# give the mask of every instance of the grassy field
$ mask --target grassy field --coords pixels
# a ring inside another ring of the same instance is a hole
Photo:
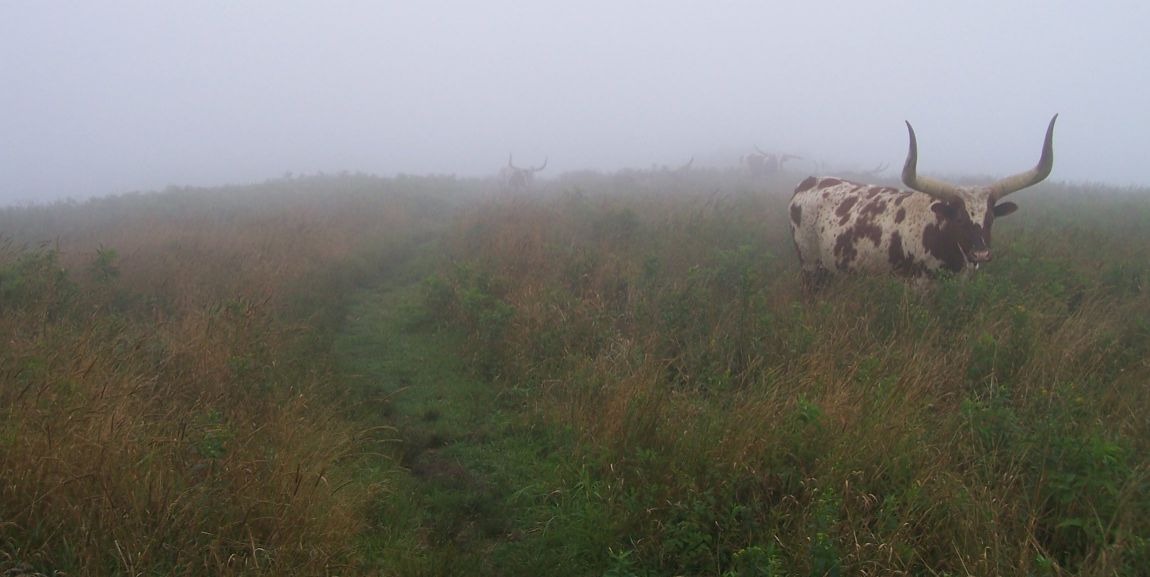
[[[1012,196],[1022,209],[995,224],[995,260],[970,279],[946,278],[921,291],[889,278],[843,277],[813,296],[802,291],[787,221],[788,192],[805,174],[752,183],[733,173],[699,170],[683,178],[637,172],[567,174],[520,195],[501,192],[489,181],[428,177],[315,176],[218,189],[186,189],[0,212],[0,568],[78,575],[892,575],[1141,575],[1150,567],[1150,317],[1150,190],[1047,183]]]

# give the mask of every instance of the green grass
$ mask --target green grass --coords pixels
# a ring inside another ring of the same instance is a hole
[[[464,355],[463,343],[458,330],[436,326],[425,308],[422,287],[415,283],[361,294],[349,312],[347,327],[335,343],[336,356],[351,379],[361,421],[388,423],[395,436],[385,443],[377,474],[386,476],[386,490],[372,507],[370,529],[361,536],[367,554],[364,563],[387,575],[583,575],[604,562],[593,545],[605,550],[610,521],[602,504],[579,496],[589,489],[579,484],[580,465],[573,452],[574,437],[554,425],[537,420],[528,406],[529,399],[512,389],[496,388],[472,371]]]

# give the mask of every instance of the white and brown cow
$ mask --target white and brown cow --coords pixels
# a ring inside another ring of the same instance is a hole
[[[908,121],[909,149],[902,175],[903,183],[912,190],[861,184],[834,177],[809,177],[796,187],[790,206],[790,221],[806,284],[818,284],[828,274],[850,272],[891,273],[917,279],[934,277],[941,269],[957,273],[974,269],[991,259],[991,227],[995,218],[1013,213],[1018,207],[1012,202],[999,202],[1006,195],[1038,183],[1050,174],[1053,163],[1052,142],[1057,113],[1049,123],[1039,162],[1034,168],[987,185],[963,187],[917,175],[917,144],[914,131]]]

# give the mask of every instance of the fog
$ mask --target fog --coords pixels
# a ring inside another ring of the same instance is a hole
[[[476,176],[495,173],[513,152],[518,165],[550,160],[543,177],[571,170],[678,165],[694,155],[697,165],[729,166],[752,147],[803,155],[823,171],[865,169],[885,161],[897,170],[906,152],[906,119],[912,122],[919,137],[921,174],[1004,175],[1034,165],[1049,117],[1058,112],[1053,180],[1150,184],[1150,163],[1146,162],[1150,94],[1142,62],[1150,53],[1150,5],[1141,2],[989,1],[934,3],[906,1],[764,2],[614,1],[542,2],[222,1],[199,2],[7,0],[0,5],[0,204],[161,189],[169,185],[208,185],[257,181],[291,172],[437,173]]]

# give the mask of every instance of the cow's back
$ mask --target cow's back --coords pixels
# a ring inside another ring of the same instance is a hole
[[[893,272],[906,276],[918,276],[932,264],[922,245],[922,231],[934,215],[930,210],[931,198],[922,194],[890,187],[861,184],[834,177],[810,177],[797,186],[790,205],[790,219],[796,247],[803,270],[808,273],[824,270],[831,272]]]

